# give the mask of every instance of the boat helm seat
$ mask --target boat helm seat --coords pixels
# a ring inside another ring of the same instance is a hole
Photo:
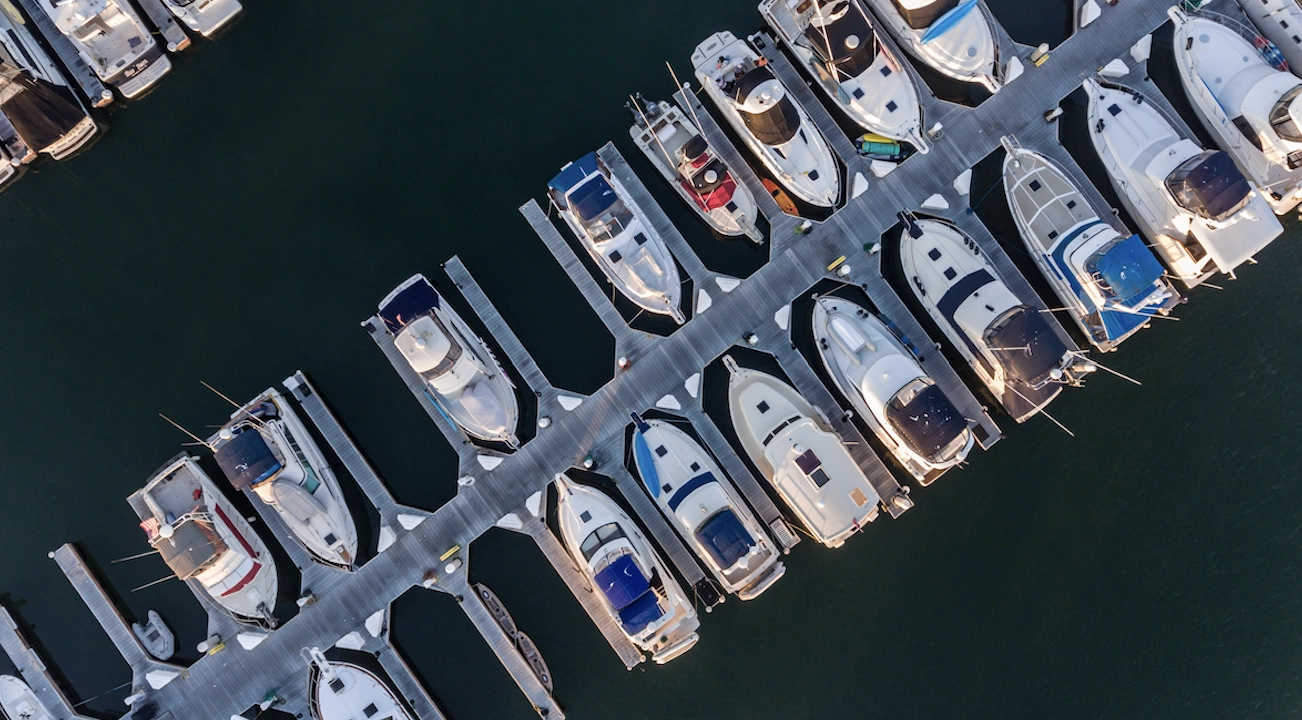
[[[854,324],[851,320],[840,314],[833,314],[829,320],[828,325],[831,337],[849,354],[858,362],[857,352],[861,349],[866,349],[870,352],[874,352],[876,348],[858,326]]]

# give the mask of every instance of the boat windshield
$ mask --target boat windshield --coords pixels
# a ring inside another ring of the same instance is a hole
[[[609,239],[621,232],[631,224],[633,219],[632,213],[617,195],[604,176],[597,175],[573,192],[568,199],[576,215],[583,224],[593,241],[599,243]]]
[[[943,392],[934,383],[922,378],[916,378],[893,397],[886,407],[886,416],[892,426],[909,445],[911,449],[932,462],[942,462],[948,460],[966,444],[967,421]]]
[[[805,36],[814,52],[826,63],[833,65],[847,78],[858,77],[870,68],[877,55],[877,45],[875,36],[861,8],[850,0],[830,0],[814,11],[805,30]]]
[[[1038,389],[1049,382],[1052,371],[1059,368],[1061,360],[1067,352],[1067,347],[1045,320],[1045,316],[1035,309],[1018,305],[1004,313],[989,327],[984,336],[985,341],[1002,366],[1010,376]]]
[[[960,4],[960,0],[892,0],[903,19],[912,28],[916,30],[926,29],[942,16]]]
[[[1183,207],[1207,219],[1218,221],[1228,218],[1247,205],[1251,198],[1252,187],[1226,152],[1208,150],[1187,160],[1176,168],[1166,179],[1165,184],[1177,202]]]
[[[1272,108],[1268,119],[1272,128],[1280,138],[1289,141],[1302,142],[1302,129],[1299,128],[1289,108],[1302,92],[1302,83],[1282,95]]]
[[[612,522],[601,526],[591,533],[583,541],[580,548],[586,560],[590,561],[599,549],[612,540],[627,537],[618,524]]]

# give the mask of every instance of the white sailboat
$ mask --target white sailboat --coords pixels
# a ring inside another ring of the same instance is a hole
[[[239,621],[273,625],[278,586],[275,562],[263,541],[190,456],[183,452],[154,473],[144,487],[136,493],[146,511],[141,518],[141,528],[145,531],[150,544],[179,579],[195,582],[216,603]]]
[[[756,370],[740,367],[732,357],[725,355],[723,361],[729,372],[729,404],[731,417],[739,439],[751,460],[817,541],[830,548],[838,548],[865,523],[877,519],[881,498],[840,438],[827,427],[811,404],[792,387],[778,378]]]
[[[999,90],[1003,82],[999,67],[999,51],[992,20],[979,0],[869,0],[890,31],[904,48],[924,63],[941,73],[956,80],[980,84],[993,93]]]
[[[922,367],[914,356],[874,313],[848,300],[833,296],[817,298],[813,310],[813,331],[820,358],[838,390],[851,403],[857,414],[906,470],[925,487],[944,471],[963,462],[976,442],[969,422]]]
[[[677,105],[661,101],[654,103],[643,103],[631,108],[635,122],[629,131],[633,141],[679,195],[714,231],[727,236],[745,235],[758,244],[764,241],[755,223],[758,216],[754,196],[732,173],[729,167],[712,150],[698,128]]]
[[[691,601],[637,526],[614,501],[595,489],[575,483],[559,474],[555,479],[558,495],[557,515],[563,541],[575,562],[597,591],[597,596],[624,633],[635,645],[651,653],[654,663],[664,664],[680,656],[697,643],[699,620]]]
[[[500,442],[512,448],[518,446],[517,432],[519,407],[512,382],[488,347],[438,294],[423,274],[415,274],[388,294],[379,305],[377,314],[393,338],[394,345],[422,379],[435,403],[448,418],[469,436],[491,442]]]
[[[1209,16],[1188,15],[1174,6],[1168,10],[1174,24],[1173,42],[1176,62],[1185,91],[1202,123],[1255,185],[1276,214],[1286,214],[1302,201],[1302,79],[1271,63],[1247,35],[1263,40],[1243,26],[1234,27]],[[1260,43],[1269,50],[1275,50],[1275,45]]]
[[[1030,255],[1069,313],[1093,345],[1106,353],[1150,323],[1154,316],[1164,316],[1182,300],[1152,252],[1138,235],[1124,235],[1100,218],[1083,193],[1058,166],[1044,156],[1017,146],[1014,140],[1005,136],[1002,141],[1007,152],[1003,168],[1003,182],[1010,209]]]
[[[761,13],[798,60],[814,78],[826,97],[866,131],[893,140],[907,142],[923,153],[929,152],[930,144],[923,132],[923,113],[917,87],[900,58],[881,40],[878,21],[867,12],[859,0],[815,0],[794,3],[789,0],[765,0],[758,6]]]
[[[1207,150],[1180,134],[1176,127],[1139,93],[1128,88],[1105,85],[1091,78],[1083,85],[1089,97],[1088,114],[1091,139],[1123,204],[1175,276],[1190,288],[1200,284],[1218,271],[1228,274],[1252,258],[1283,232],[1282,224],[1226,152]]]
[[[735,593],[742,601],[758,597],[784,574],[786,568],[778,560],[778,554],[758,521],[733,489],[722,471],[704,448],[671,423],[660,420],[645,420],[633,413],[635,429],[633,439],[635,464],[644,487],[677,532],[728,592]]]
[[[714,34],[698,45],[691,57],[695,72],[704,92],[716,105],[737,134],[781,184],[802,201],[820,207],[834,207],[840,196],[840,168],[825,138],[769,67],[767,59],[746,40],[737,39],[732,33],[724,31]]]
[[[678,324],[686,323],[686,317],[680,308],[681,290],[677,266],[665,242],[643,218],[642,212],[622,185],[601,163],[594,152],[566,165],[548,184],[549,198],[592,259],[616,288],[630,300],[647,311],[670,316]]]
[[[304,547],[320,562],[350,570],[356,561],[358,541],[355,525],[336,476],[313,438],[285,398],[273,389],[268,389],[232,414],[229,422],[210,440],[216,461],[232,486],[274,509]]]
[[[1039,412],[1055,398],[1066,384],[1078,384],[1085,373],[1095,368],[1068,347],[1050,325],[1046,315],[1037,308],[1023,303],[1012,291],[972,238],[950,222],[936,219],[919,219],[901,212],[904,230],[901,236],[900,255],[905,278],[916,297],[957,350],[1015,420],[1020,423]]]
[[[129,99],[142,94],[165,75],[171,68],[170,61],[129,3],[115,0],[43,0],[39,5],[51,18],[60,32],[68,38],[80,56],[103,82],[115,88]]]
[[[0,2],[0,113],[5,117],[28,152],[20,155],[11,151],[10,155],[22,162],[31,162],[37,153],[45,153],[57,160],[64,159],[86,145],[97,132],[97,126],[76,94],[69,86],[63,74],[33,35],[23,19],[9,2]]]

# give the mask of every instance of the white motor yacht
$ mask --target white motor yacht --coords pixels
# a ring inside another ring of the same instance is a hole
[[[1229,153],[1277,214],[1284,214],[1296,207],[1302,198],[1302,78],[1272,65],[1239,29],[1205,16],[1190,16],[1173,6],[1168,10],[1174,24],[1173,45],[1182,83],[1200,120],[1220,145]]]
[[[840,196],[840,169],[825,138],[769,67],[767,59],[748,42],[725,31],[714,34],[698,45],[691,57],[695,72],[704,92],[715,103],[734,130],[780,183],[799,199],[818,207],[834,207]]]
[[[350,570],[356,561],[358,540],[354,522],[335,475],[312,436],[284,397],[273,389],[269,389],[232,414],[229,422],[211,439],[215,459],[231,485],[273,508],[303,546],[320,562]]]
[[[640,209],[623,186],[602,164],[594,152],[566,165],[548,184],[549,198],[592,259],[613,285],[633,303],[650,312],[670,316],[678,324],[686,323],[686,318],[681,309],[681,288],[677,265],[664,241],[645,220]]]
[[[501,442],[512,448],[519,445],[516,435],[519,415],[519,406],[512,382],[488,347],[438,294],[423,275],[417,273],[397,287],[379,305],[378,314],[393,337],[394,344],[410,365],[423,379],[435,403],[448,418],[470,436],[489,442]]]
[[[1003,182],[1010,209],[1029,254],[1057,294],[1066,313],[1070,314],[1094,346],[1106,353],[1150,323],[1154,316],[1164,316],[1182,299],[1149,248],[1138,235],[1124,235],[1102,219],[1084,195],[1061,168],[1042,155],[1017,146],[1011,138],[1002,138],[1007,153],[1003,167]]]
[[[727,591],[734,593],[743,601],[758,597],[784,574],[785,568],[759,522],[733,489],[720,468],[701,445],[671,423],[660,420],[645,420],[633,413],[634,428],[633,442],[636,467],[646,489],[675,530],[702,560]]]
[[[1226,152],[1204,149],[1185,136],[1145,97],[1129,88],[1104,85],[1092,78],[1083,83],[1089,98],[1088,113],[1090,133],[1094,145],[1123,204],[1175,276],[1189,287],[1200,284],[1218,271],[1229,274],[1249,260],[1283,232],[1282,224]]]
[[[1261,34],[1273,44],[1294,72],[1302,72],[1302,31],[1302,5],[1296,0],[1236,0],[1242,10]]]
[[[306,650],[310,664],[308,690],[309,706],[313,720],[356,720],[363,718],[382,720],[414,720],[395,692],[374,673],[356,664],[330,660],[316,647]]]
[[[16,677],[8,675],[0,675],[0,715],[9,720],[55,720],[54,716],[39,700],[28,685],[22,680]]]
[[[905,278],[928,314],[1014,419],[1021,423],[1041,410],[1059,394],[1064,384],[1077,384],[1083,374],[1094,369],[1053,330],[1045,313],[1022,302],[1000,276],[998,271],[971,237],[947,220],[915,218],[901,212],[904,230],[901,236],[900,255]]]
[[[43,0],[39,4],[54,22],[58,30],[68,38],[80,56],[103,82],[114,87],[128,99],[141,95],[170,70],[172,64],[129,3],[112,0]]]
[[[57,66],[32,34],[25,22],[9,2],[0,2],[0,112],[9,122],[30,153],[17,158],[23,162],[31,162],[37,153],[45,153],[57,160],[64,159],[84,146],[96,133],[97,127]]]
[[[840,393],[850,401],[857,414],[908,472],[925,487],[946,470],[963,462],[975,443],[971,425],[893,332],[872,312],[848,300],[826,295],[815,300],[813,311],[813,333],[823,364]]]
[[[206,37],[211,37],[230,22],[242,11],[242,6],[238,0],[163,0],[163,3],[171,13],[183,22],[191,29]]]
[[[196,582],[215,603],[240,621],[273,625],[278,583],[274,560],[263,541],[190,456],[182,453],[153,474],[145,486],[132,497],[139,500],[137,511],[143,510],[141,526],[147,535],[149,542],[180,580]]]
[[[992,20],[979,0],[869,0],[890,31],[904,48],[922,62],[944,75],[959,81],[980,84],[993,93],[1000,89],[1002,82],[999,66],[999,51]]]
[[[753,369],[741,368],[731,356],[725,355],[723,361],[730,374],[729,389],[730,414],[739,439],[751,460],[817,541],[830,548],[838,548],[865,523],[876,519],[881,498],[842,441],[821,419],[814,407],[789,385],[776,377]]]
[[[637,526],[614,501],[599,491],[558,475],[555,480],[558,494],[557,516],[563,541],[575,562],[592,584],[606,609],[633,643],[651,653],[654,662],[664,664],[686,652],[698,641],[699,619],[691,601]]]
[[[687,118],[677,105],[661,101],[654,103],[643,102],[632,108],[634,124],[630,129],[630,136],[663,177],[712,230],[727,236],[745,235],[758,244],[764,241],[755,223],[758,216],[754,197],[745,185],[741,184],[723,161],[713,152],[695,124]]]
[[[758,6],[761,13],[798,60],[815,79],[827,98],[865,130],[892,140],[907,142],[923,153],[929,152],[930,144],[923,132],[923,113],[917,88],[901,59],[880,39],[878,21],[867,12],[859,0],[816,0],[794,3],[789,0],[765,0]]]

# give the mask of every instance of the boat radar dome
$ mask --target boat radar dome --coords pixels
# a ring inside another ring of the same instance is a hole
[[[223,427],[219,432],[219,438],[225,441],[230,441],[234,436],[234,434],[229,427]]]
[[[704,178],[707,183],[713,183],[717,181],[718,177],[717,173],[713,170],[707,170]]]
[[[159,526],[159,536],[166,539],[173,537],[175,530],[174,526],[170,523],[166,523]]]
[[[414,339],[413,344],[417,349],[423,349],[427,347],[427,342],[424,337],[418,337]]]
[[[845,44],[848,50],[854,50],[858,48],[861,42],[858,36],[854,34],[850,34],[845,39]]]

